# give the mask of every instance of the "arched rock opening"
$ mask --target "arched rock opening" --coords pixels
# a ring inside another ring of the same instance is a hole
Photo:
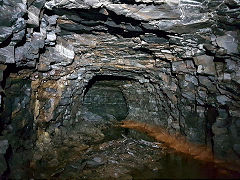
[[[129,108],[125,97],[122,91],[122,87],[126,84],[130,83],[131,79],[123,77],[115,76],[94,76],[89,82],[86,88],[84,95],[83,106],[87,108],[88,110],[89,111],[102,117],[106,119],[109,118],[113,118],[119,121],[123,120],[127,117]]]

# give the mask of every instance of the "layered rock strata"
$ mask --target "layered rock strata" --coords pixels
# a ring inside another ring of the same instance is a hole
[[[68,0],[27,0],[0,0],[0,97],[1,115],[0,158],[5,159],[4,164],[0,166],[0,174],[9,169],[14,169],[14,165],[8,160],[7,151],[17,155],[20,146],[26,149],[34,149],[38,152],[33,156],[37,160],[41,159],[45,151],[50,151],[63,139],[69,137],[69,128],[76,124],[87,124],[85,131],[92,128],[91,117],[97,118],[96,123],[101,124],[103,118],[90,113],[84,105],[84,99],[93,79],[119,82],[116,87],[120,89],[126,101],[128,112],[126,119],[130,119],[163,126],[171,133],[180,132],[190,141],[212,147],[214,155],[231,160],[240,158],[240,93],[240,45],[240,0],[216,0],[212,1],[194,0]],[[94,132],[89,131],[89,137],[95,133],[94,139],[98,140],[102,137],[98,124]],[[20,172],[15,172],[13,177],[22,176]],[[109,114],[107,120],[117,118]],[[86,134],[82,128],[75,130]],[[19,139],[13,139],[19,135]]]

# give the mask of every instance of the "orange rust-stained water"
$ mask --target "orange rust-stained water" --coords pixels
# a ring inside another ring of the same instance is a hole
[[[228,169],[240,172],[240,168],[238,165],[225,162],[225,161],[214,158],[213,154],[210,148],[206,147],[206,146],[194,144],[187,141],[183,136],[179,135],[172,135],[170,134],[163,128],[159,126],[155,126],[144,123],[133,121],[127,120],[129,121],[122,121],[121,127],[125,128],[134,129],[145,133],[154,138],[158,141],[164,142],[168,147],[172,148],[177,151],[183,153],[190,155],[195,159],[203,161],[208,162],[214,163],[222,167],[224,167]]]

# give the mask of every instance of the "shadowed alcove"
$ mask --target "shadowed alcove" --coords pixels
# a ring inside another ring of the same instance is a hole
[[[100,116],[104,118],[105,119],[109,118],[113,118],[119,121],[123,120],[127,117],[129,108],[125,97],[122,91],[122,87],[124,84],[131,83],[129,82],[133,80],[132,79],[124,77],[118,76],[110,76],[105,75],[101,76],[96,76],[91,80],[89,82],[86,88],[83,105],[91,112]]]

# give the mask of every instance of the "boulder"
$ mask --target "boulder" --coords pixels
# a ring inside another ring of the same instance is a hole
[[[238,53],[238,45],[237,32],[229,31],[223,36],[221,36],[217,37],[216,41],[218,46],[223,48],[227,50],[227,53],[231,54],[232,53]]]
[[[197,66],[198,66],[197,73],[202,74],[212,75],[216,75],[215,63],[213,61],[214,57],[212,56],[205,55],[201,55],[201,56],[194,57],[194,61]]]
[[[6,46],[8,47],[0,48],[0,63],[8,64],[12,64],[15,63],[14,51],[14,47],[12,46]]]
[[[8,148],[9,144],[8,145],[8,140],[0,140],[0,154],[5,154]]]

